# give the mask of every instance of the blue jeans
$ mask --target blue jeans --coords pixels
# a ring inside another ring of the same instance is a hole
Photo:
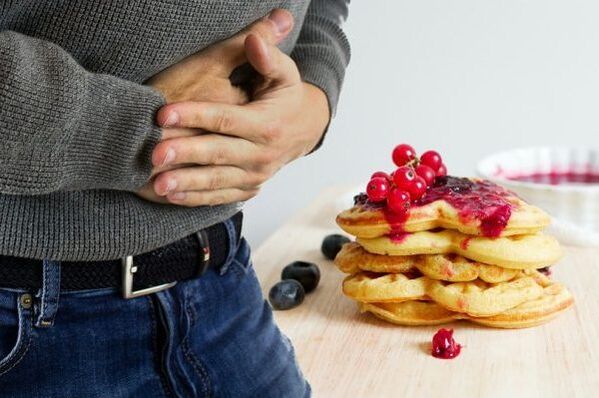
[[[180,282],[168,290],[126,301],[116,289],[104,289],[59,293],[59,262],[44,262],[46,277],[41,292],[29,292],[0,289],[0,396],[13,398],[24,397],[236,397],[310,397],[310,387],[299,370],[291,343],[274,324],[271,309],[264,299],[250,259],[250,250],[245,240],[236,238],[234,228],[227,228],[234,244],[222,269],[211,268],[201,278]]]

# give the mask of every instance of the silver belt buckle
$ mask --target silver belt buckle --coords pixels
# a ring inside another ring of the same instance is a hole
[[[178,282],[174,282],[153,286],[135,291],[133,289],[133,278],[138,269],[137,268],[133,261],[133,256],[128,256],[121,259],[122,267],[122,283],[123,297],[126,299],[134,298],[162,291],[175,286]]]

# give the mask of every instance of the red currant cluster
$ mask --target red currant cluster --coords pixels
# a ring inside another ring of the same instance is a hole
[[[392,156],[393,162],[399,167],[390,174],[380,171],[373,174],[366,190],[369,200],[373,202],[386,202],[389,209],[397,213],[405,213],[410,206],[411,202],[420,199],[425,194],[428,187],[432,185],[436,177],[447,175],[447,170],[439,153],[432,150],[424,152],[419,159],[413,147],[406,144],[399,144],[393,151]]]

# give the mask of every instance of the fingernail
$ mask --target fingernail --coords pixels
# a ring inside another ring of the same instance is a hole
[[[176,180],[172,179],[169,179],[164,193],[165,195],[173,191],[174,191],[177,186],[177,184]]]
[[[165,156],[161,165],[163,166],[167,165],[175,159],[175,151],[171,148],[170,147],[167,151]]]
[[[167,127],[175,125],[179,122],[179,116],[177,112],[171,111],[168,115],[166,119],[163,124],[164,127]]]
[[[169,199],[174,200],[181,200],[185,199],[186,195],[184,192],[179,192],[168,196]]]
[[[282,34],[288,31],[291,26],[291,21],[287,14],[283,12],[277,11],[279,10],[274,10],[269,14],[268,18],[273,21],[275,25],[277,30],[277,34]]]

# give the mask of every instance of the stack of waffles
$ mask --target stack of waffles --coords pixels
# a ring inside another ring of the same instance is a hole
[[[484,180],[447,177],[428,192],[429,200],[410,207],[406,214],[398,217],[390,213],[385,207],[370,203],[363,194],[356,197],[355,206],[338,214],[337,223],[346,232],[357,237],[356,241],[346,244],[334,260],[340,270],[348,274],[343,283],[343,293],[358,302],[359,308],[387,321],[402,325],[435,325],[462,319],[493,327],[506,328],[520,328],[534,326],[549,321],[573,305],[573,297],[565,287],[547,276],[548,267],[554,265],[562,257],[562,251],[556,239],[541,232],[550,222],[549,216],[539,209],[526,203],[510,191]]]

